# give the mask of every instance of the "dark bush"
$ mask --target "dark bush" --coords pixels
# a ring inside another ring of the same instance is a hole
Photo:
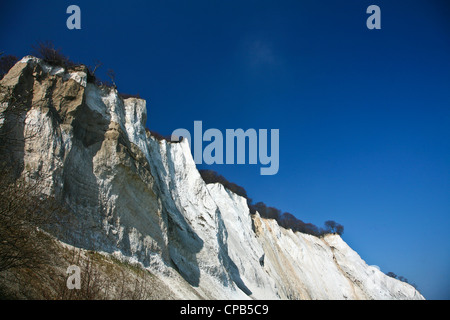
[[[386,275],[393,278],[409,284],[415,288],[417,291],[417,285],[414,283],[409,283],[408,279],[402,276],[398,276],[394,273],[393,272],[389,272],[387,273],[386,274]]]
[[[311,223],[306,223],[296,217],[290,213],[286,212],[282,214],[280,210],[275,208],[266,206],[263,202],[259,202],[254,205],[250,204],[251,212],[253,215],[257,210],[261,217],[268,219],[272,219],[276,220],[279,225],[284,228],[293,230],[295,232],[299,232],[316,236],[321,236],[325,234],[324,230]]]
[[[49,41],[45,42],[39,42],[37,45],[33,46],[33,50],[32,54],[37,57],[41,59],[50,65],[55,66],[66,68],[74,67],[76,64],[63,54],[62,54],[60,49],[55,48],[54,44]]]
[[[124,100],[130,98],[134,98],[141,99],[140,95],[138,94],[133,94],[119,93],[120,97]]]
[[[39,42],[37,45],[33,46],[32,55],[33,55],[41,59],[49,65],[62,67],[66,69],[72,68],[81,64],[75,63],[62,53],[60,48],[56,49],[54,45],[50,40],[45,42]],[[94,61],[95,66],[86,66],[87,70],[87,82],[94,84],[100,87],[106,87],[111,88],[115,86],[113,82],[101,79],[96,75],[96,71],[103,65],[100,61]]]
[[[268,219],[273,219],[279,222],[281,217],[281,212],[280,210],[273,207],[270,207],[266,206],[266,204],[262,202],[259,202],[251,206],[253,210],[251,211],[256,212],[257,210],[261,217]]]
[[[281,210],[276,208],[267,206],[264,202],[259,202],[252,205],[252,201],[248,196],[246,190],[242,187],[235,184],[229,181],[221,175],[212,170],[199,170],[200,173],[205,183],[220,183],[229,190],[247,199],[247,201],[251,214],[258,212],[262,218],[271,219],[275,220],[282,227],[286,229],[290,229],[296,232],[301,232],[319,237],[326,234],[335,233],[342,235],[343,231],[343,226],[333,221],[327,221],[328,225],[326,224],[325,229],[320,228],[311,223],[306,223],[287,212],[282,214]]]
[[[87,74],[87,82],[89,83],[98,84],[99,80],[97,79],[96,72],[102,65],[102,62],[101,62],[97,60],[95,61],[94,62],[95,66],[87,66],[88,71]]]
[[[66,69],[72,68],[80,64],[75,63],[63,54],[59,48],[57,49],[52,42],[49,41],[45,42],[41,42],[31,48],[33,48],[32,54],[37,57],[41,59],[49,65],[62,67]],[[97,85],[99,87],[104,87],[111,88],[115,86],[112,82],[103,80],[96,76],[96,70],[102,66],[101,62],[96,61],[94,67],[90,66],[86,66],[87,70],[87,82]]]
[[[9,71],[19,60],[16,56],[10,55],[2,55],[0,58],[0,80],[3,79],[3,78]]]
[[[386,275],[395,279],[397,279],[397,275],[396,274],[392,272],[388,272]]]
[[[298,219],[293,215],[287,212],[285,213],[283,213],[279,219],[279,225],[287,229],[298,230],[301,226],[303,223],[304,222]]]
[[[199,170],[200,174],[205,182],[206,184],[215,183],[220,183],[225,187],[231,191],[249,200],[246,190],[242,187],[234,183],[230,182],[225,178],[223,176],[212,170]]]
[[[306,223],[289,213],[283,213],[279,222],[280,226],[284,227],[284,228],[293,230],[295,232],[299,232],[312,235],[319,236],[323,234],[323,230],[311,223]]]
[[[314,225],[310,223],[306,223],[299,219],[298,219],[293,215],[287,212],[282,214],[280,210],[273,207],[269,207],[262,202],[259,202],[253,205],[250,205],[251,209],[251,213],[254,214],[257,210],[260,215],[263,218],[276,220],[279,225],[284,228],[293,230],[295,232],[300,232],[317,236],[319,236],[322,234],[321,229]]]
[[[164,136],[155,131],[149,130],[148,131],[150,132],[151,136],[153,136],[156,140],[160,141],[165,140],[167,140],[167,137]]]
[[[172,141],[171,139],[171,135],[167,136],[165,136],[155,131],[151,130],[147,128],[146,127],[146,132],[151,133],[149,134],[155,138],[155,139],[159,141],[164,141],[162,140],[172,143],[178,143],[182,141],[183,139],[183,137],[177,141]]]
[[[341,235],[342,235],[344,231],[344,227],[341,225],[335,222],[335,221],[330,220],[325,222],[325,233],[335,233]]]

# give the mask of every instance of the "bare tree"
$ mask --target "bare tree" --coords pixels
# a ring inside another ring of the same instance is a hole
[[[107,72],[107,74],[110,79],[111,83],[113,87],[113,88],[117,88],[115,81],[116,75],[114,70],[112,69],[108,69]]]
[[[26,176],[16,179],[13,174],[8,173],[6,170],[2,170],[2,178],[0,184],[0,272],[15,268],[21,268],[36,269],[47,262],[47,250],[52,240],[43,230],[51,228],[54,223],[59,222],[56,214],[61,212],[61,207],[50,197],[42,195],[39,182],[31,179]]]
[[[47,63],[51,65],[66,68],[72,67],[77,65],[62,53],[60,48],[56,48],[50,40],[45,42],[40,42],[36,45],[32,46],[33,50],[33,55],[44,60]]]
[[[344,227],[340,224],[332,220],[329,220],[325,222],[325,233],[335,233],[341,235],[342,235],[344,231]]]

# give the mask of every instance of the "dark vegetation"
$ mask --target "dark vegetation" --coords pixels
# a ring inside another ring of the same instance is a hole
[[[124,100],[130,98],[134,98],[141,99],[141,97],[139,93],[137,94],[131,94],[123,93],[119,93],[119,94],[122,98]]]
[[[70,69],[78,64],[69,59],[70,58],[61,53],[61,49],[55,47],[52,42],[47,41],[45,42],[40,42],[37,44],[32,46],[32,55],[42,59],[48,64],[52,66],[57,66],[62,67],[66,69]]]
[[[0,183],[0,233],[2,241],[0,241],[0,272],[11,269],[26,268],[29,270],[36,270],[46,263],[48,258],[48,253],[47,249],[51,241],[49,237],[40,230],[49,230],[53,224],[58,223],[61,216],[62,208],[50,197],[45,197],[40,193],[39,182],[26,182],[26,177],[21,177],[16,180],[8,169],[3,166],[0,171],[3,177]]]
[[[252,199],[249,198],[245,189],[238,185],[229,181],[224,177],[216,172],[211,170],[199,170],[200,173],[206,184],[215,183],[220,183],[229,190],[247,199],[247,201],[251,214],[259,213],[261,217],[268,219],[275,219],[279,225],[284,228],[293,230],[295,232],[301,232],[307,234],[313,235],[318,237],[334,233],[342,235],[344,231],[344,227],[334,221],[330,220],[325,222],[324,228],[320,228],[311,223],[306,223],[296,217],[292,214],[287,212],[284,213],[280,210],[276,208],[268,206],[264,202],[253,203]]]
[[[169,136],[165,136],[155,131],[151,130],[147,128],[146,127],[146,131],[157,140],[159,141],[163,141],[163,140],[167,141],[171,141],[171,137]]]
[[[409,283],[408,279],[402,276],[398,276],[394,273],[393,272],[389,272],[387,273],[386,274],[386,275],[393,278],[409,284],[415,288],[417,291],[417,285],[414,283]]]
[[[73,61],[68,57],[62,53],[60,48],[56,48],[52,42],[47,41],[45,42],[40,42],[36,45],[32,46],[32,55],[43,60],[45,62],[50,65],[64,68],[69,70],[82,65],[81,63],[77,63]],[[106,87],[114,87],[113,83],[111,82],[100,79],[96,74],[96,72],[102,65],[101,61],[94,61],[94,66],[86,66],[87,70],[87,81],[96,85]]]
[[[173,143],[178,143],[182,141],[183,137],[180,138],[182,139],[176,140],[172,140],[172,139],[171,135],[163,135],[153,130],[146,128],[146,132],[148,133],[157,140],[160,141],[165,141]]]
[[[220,183],[225,187],[231,191],[242,197],[246,198],[248,203],[249,203],[250,205],[251,201],[248,196],[246,190],[242,187],[234,183],[230,182],[224,177],[216,172],[212,170],[199,170],[200,173],[203,179],[207,184],[214,183]]]
[[[60,48],[56,48],[52,42],[48,41],[44,41],[32,46],[31,54],[36,57],[41,59],[49,65],[65,68],[67,70],[72,70],[81,67],[85,67],[87,72],[87,82],[92,83],[100,87],[113,88],[117,88],[115,80],[116,76],[114,70],[110,69],[107,70],[106,75],[109,79],[108,80],[102,79],[97,75],[97,71],[104,65],[100,61],[95,60],[93,65],[90,66],[75,62],[67,56],[63,54]],[[3,55],[3,52],[0,52],[0,81],[6,73],[11,69],[18,60],[18,58],[12,55]],[[122,99],[133,98],[141,98],[139,94],[119,93]]]

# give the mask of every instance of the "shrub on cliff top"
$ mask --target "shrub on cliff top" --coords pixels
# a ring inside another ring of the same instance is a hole
[[[36,45],[32,46],[33,50],[32,54],[52,66],[57,66],[65,68],[69,68],[75,66],[76,64],[63,54],[62,55],[61,49],[55,47],[53,43],[49,41],[40,42]]]
[[[306,223],[287,212],[284,213],[280,210],[276,208],[268,206],[264,202],[259,202],[255,204],[252,203],[252,199],[249,198],[245,189],[238,185],[229,181],[221,175],[212,170],[199,170],[200,174],[205,182],[206,184],[215,183],[221,183],[224,187],[237,194],[247,199],[247,201],[251,214],[258,212],[262,218],[275,220],[280,226],[286,229],[290,229],[294,231],[312,235],[319,237],[328,234],[333,234],[335,233],[341,235],[343,234],[344,227],[336,222],[330,220],[325,223],[325,228],[320,228],[311,223]]]
[[[6,75],[13,66],[17,63],[19,59],[15,56],[11,55],[3,55],[3,53],[0,53],[0,81]]]
[[[246,190],[242,187],[236,184],[229,181],[224,177],[216,172],[212,170],[199,170],[200,174],[205,182],[206,184],[215,183],[220,183],[225,187],[236,194],[245,198],[249,200]]]

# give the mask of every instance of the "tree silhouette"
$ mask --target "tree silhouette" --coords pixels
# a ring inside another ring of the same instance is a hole
[[[344,227],[340,224],[339,224],[332,220],[329,220],[325,222],[325,232],[328,233],[334,233],[340,235],[342,235],[344,231]]]

